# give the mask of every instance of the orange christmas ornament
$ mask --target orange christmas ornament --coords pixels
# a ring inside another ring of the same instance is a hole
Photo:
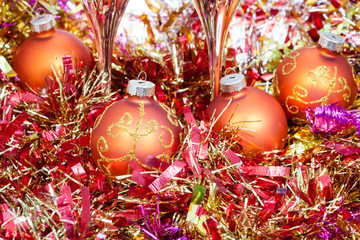
[[[207,109],[209,115],[214,117],[216,121],[214,127],[215,131],[220,131],[224,127],[237,131],[235,136],[231,136],[240,142],[238,143],[247,151],[257,152],[283,148],[287,134],[288,127],[286,117],[279,103],[270,95],[264,91],[254,87],[247,87],[243,74],[231,74],[222,78],[220,82],[220,89],[222,93],[216,97],[209,105]]]
[[[97,119],[91,134],[91,146],[92,156],[97,163],[98,167],[104,171],[107,175],[114,176],[124,175],[130,173],[129,164],[130,160],[134,160],[143,167],[148,168],[144,163],[149,155],[168,161],[173,153],[177,150],[180,141],[179,136],[181,130],[177,118],[166,105],[160,103],[153,99],[155,88],[155,84],[148,81],[136,80],[131,80],[128,85],[127,91],[129,96],[108,106],[102,114]]]
[[[273,82],[274,92],[274,96],[281,104],[288,118],[297,123],[302,123],[306,121],[306,115],[305,110],[309,108],[336,103],[344,108],[348,108],[353,105],[357,95],[357,87],[354,76],[354,70],[345,57],[341,53],[344,41],[340,36],[330,33],[324,33],[320,36],[319,45],[299,49],[292,52],[286,57],[283,60],[278,67]]]
[[[53,76],[53,67],[59,77],[63,71],[62,55],[71,55],[73,58],[73,62],[77,63],[77,67],[92,66],[94,62],[89,50],[83,42],[74,35],[66,31],[58,29],[55,29],[55,20],[53,15],[48,14],[44,14],[31,19],[31,25],[33,34],[21,44],[14,56],[12,66],[20,79],[19,86],[26,91],[32,89],[40,93],[46,85],[45,78],[47,76]]]

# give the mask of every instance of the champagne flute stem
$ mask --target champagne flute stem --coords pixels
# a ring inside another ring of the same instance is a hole
[[[111,92],[112,88],[111,89],[112,81],[111,82],[112,74],[112,57],[114,46],[115,38],[112,36],[110,36],[106,38],[103,37],[97,40],[99,48],[98,50],[99,52],[99,66],[100,70],[104,72],[104,74],[106,74],[105,82],[102,86],[103,91],[104,89],[104,94],[108,94]]]
[[[230,22],[233,17],[240,2],[240,0],[192,0],[195,8],[201,21],[203,27],[206,35],[208,50],[209,67],[211,86],[211,101],[219,94],[219,90],[221,71],[223,55],[223,51],[227,35]]]
[[[106,76],[104,83],[100,86],[103,91],[103,94],[109,94],[112,90],[111,69],[112,71],[112,57],[117,30],[129,0],[80,0],[84,8],[94,33],[95,42],[97,47],[99,64],[99,68]]]
[[[218,46],[218,45],[222,43],[219,43],[212,39],[209,39],[208,44],[209,68],[211,84],[211,100],[213,100],[219,93],[220,77],[222,62],[222,56],[223,48]]]

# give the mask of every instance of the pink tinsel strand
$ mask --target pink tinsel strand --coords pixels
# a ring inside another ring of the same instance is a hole
[[[358,110],[347,110],[341,106],[334,104],[329,105],[325,105],[314,108],[308,108],[306,111],[307,123],[312,132],[316,135],[320,135],[326,137],[340,132],[351,127],[355,127],[357,131],[357,135],[360,136],[360,115]]]

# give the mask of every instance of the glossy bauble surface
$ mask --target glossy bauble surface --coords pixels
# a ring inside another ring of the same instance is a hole
[[[335,103],[345,108],[348,108],[353,105],[357,95],[357,86],[355,82],[353,68],[342,54],[318,46],[303,48],[292,52],[286,57],[285,57],[278,67],[273,81],[274,85],[274,96],[281,104],[288,118],[297,123],[305,122],[306,118],[305,109]]]
[[[109,105],[105,110],[97,119],[91,135],[91,149],[93,158],[101,169],[107,174],[113,176],[124,175],[130,173],[129,161],[134,160],[143,167],[148,168],[144,163],[149,155],[168,161],[171,156],[177,149],[180,143],[179,136],[181,130],[178,121],[169,108],[163,104],[156,101],[150,97],[144,97],[132,96]]]
[[[94,64],[93,58],[89,50],[83,42],[79,38],[72,34],[63,30],[52,28],[52,29],[38,33],[34,33],[20,45],[14,57],[12,66],[20,79],[19,86],[26,91],[32,89],[40,93],[46,86],[45,77],[50,75],[54,79],[53,71],[52,66],[59,77],[63,71],[63,66],[62,57],[65,55],[71,55],[73,58],[73,62],[77,64],[78,67],[91,66]]]
[[[233,130],[236,130],[236,134],[232,137],[239,141],[239,144],[247,151],[257,152],[262,151],[269,151],[275,149],[280,149],[284,146],[288,128],[286,117],[279,103],[270,95],[264,91],[254,87],[246,87],[241,90],[230,93],[223,93],[217,96],[209,105],[207,110],[209,115],[212,116],[215,110],[214,118],[219,118],[214,127],[215,131],[219,131],[225,126]],[[219,116],[224,109],[224,111],[220,117]]]

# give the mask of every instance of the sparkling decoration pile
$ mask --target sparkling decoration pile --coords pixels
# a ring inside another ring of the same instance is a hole
[[[107,76],[95,68],[84,70],[75,68],[70,56],[63,56],[64,73],[47,80],[46,90],[41,96],[18,88],[18,78],[10,66],[16,49],[30,34],[30,21],[35,15],[50,13],[56,16],[58,27],[77,35],[88,47],[97,60],[93,34],[79,0],[5,0],[0,3],[0,117],[0,238],[9,239],[226,239],[360,239],[360,163],[358,98],[350,111],[333,105],[307,110],[308,125],[300,126],[289,124],[288,135],[283,149],[251,154],[244,152],[237,142],[220,133],[212,131],[214,122],[210,121],[205,110],[210,101],[210,87],[206,44],[200,21],[190,1],[166,0],[145,1],[146,10],[125,12],[112,58],[112,80],[115,91],[105,95],[101,89]],[[355,80],[359,84],[360,60],[360,2],[356,0],[308,1],[263,1],[247,0],[241,2],[230,27],[226,45],[223,70],[232,68],[246,76],[248,85],[261,88],[272,94],[271,82],[277,67],[284,57],[293,50],[316,43],[321,32],[332,31],[345,39],[343,53],[354,68]],[[106,176],[97,166],[91,155],[89,140],[96,119],[110,104],[123,98],[128,81],[135,79],[141,71],[146,72],[147,78],[157,85],[155,92],[157,100],[174,109],[180,122],[183,136],[178,150],[168,162],[149,155],[144,164],[153,170],[148,171],[136,164],[130,165],[133,173],[116,178]]]

